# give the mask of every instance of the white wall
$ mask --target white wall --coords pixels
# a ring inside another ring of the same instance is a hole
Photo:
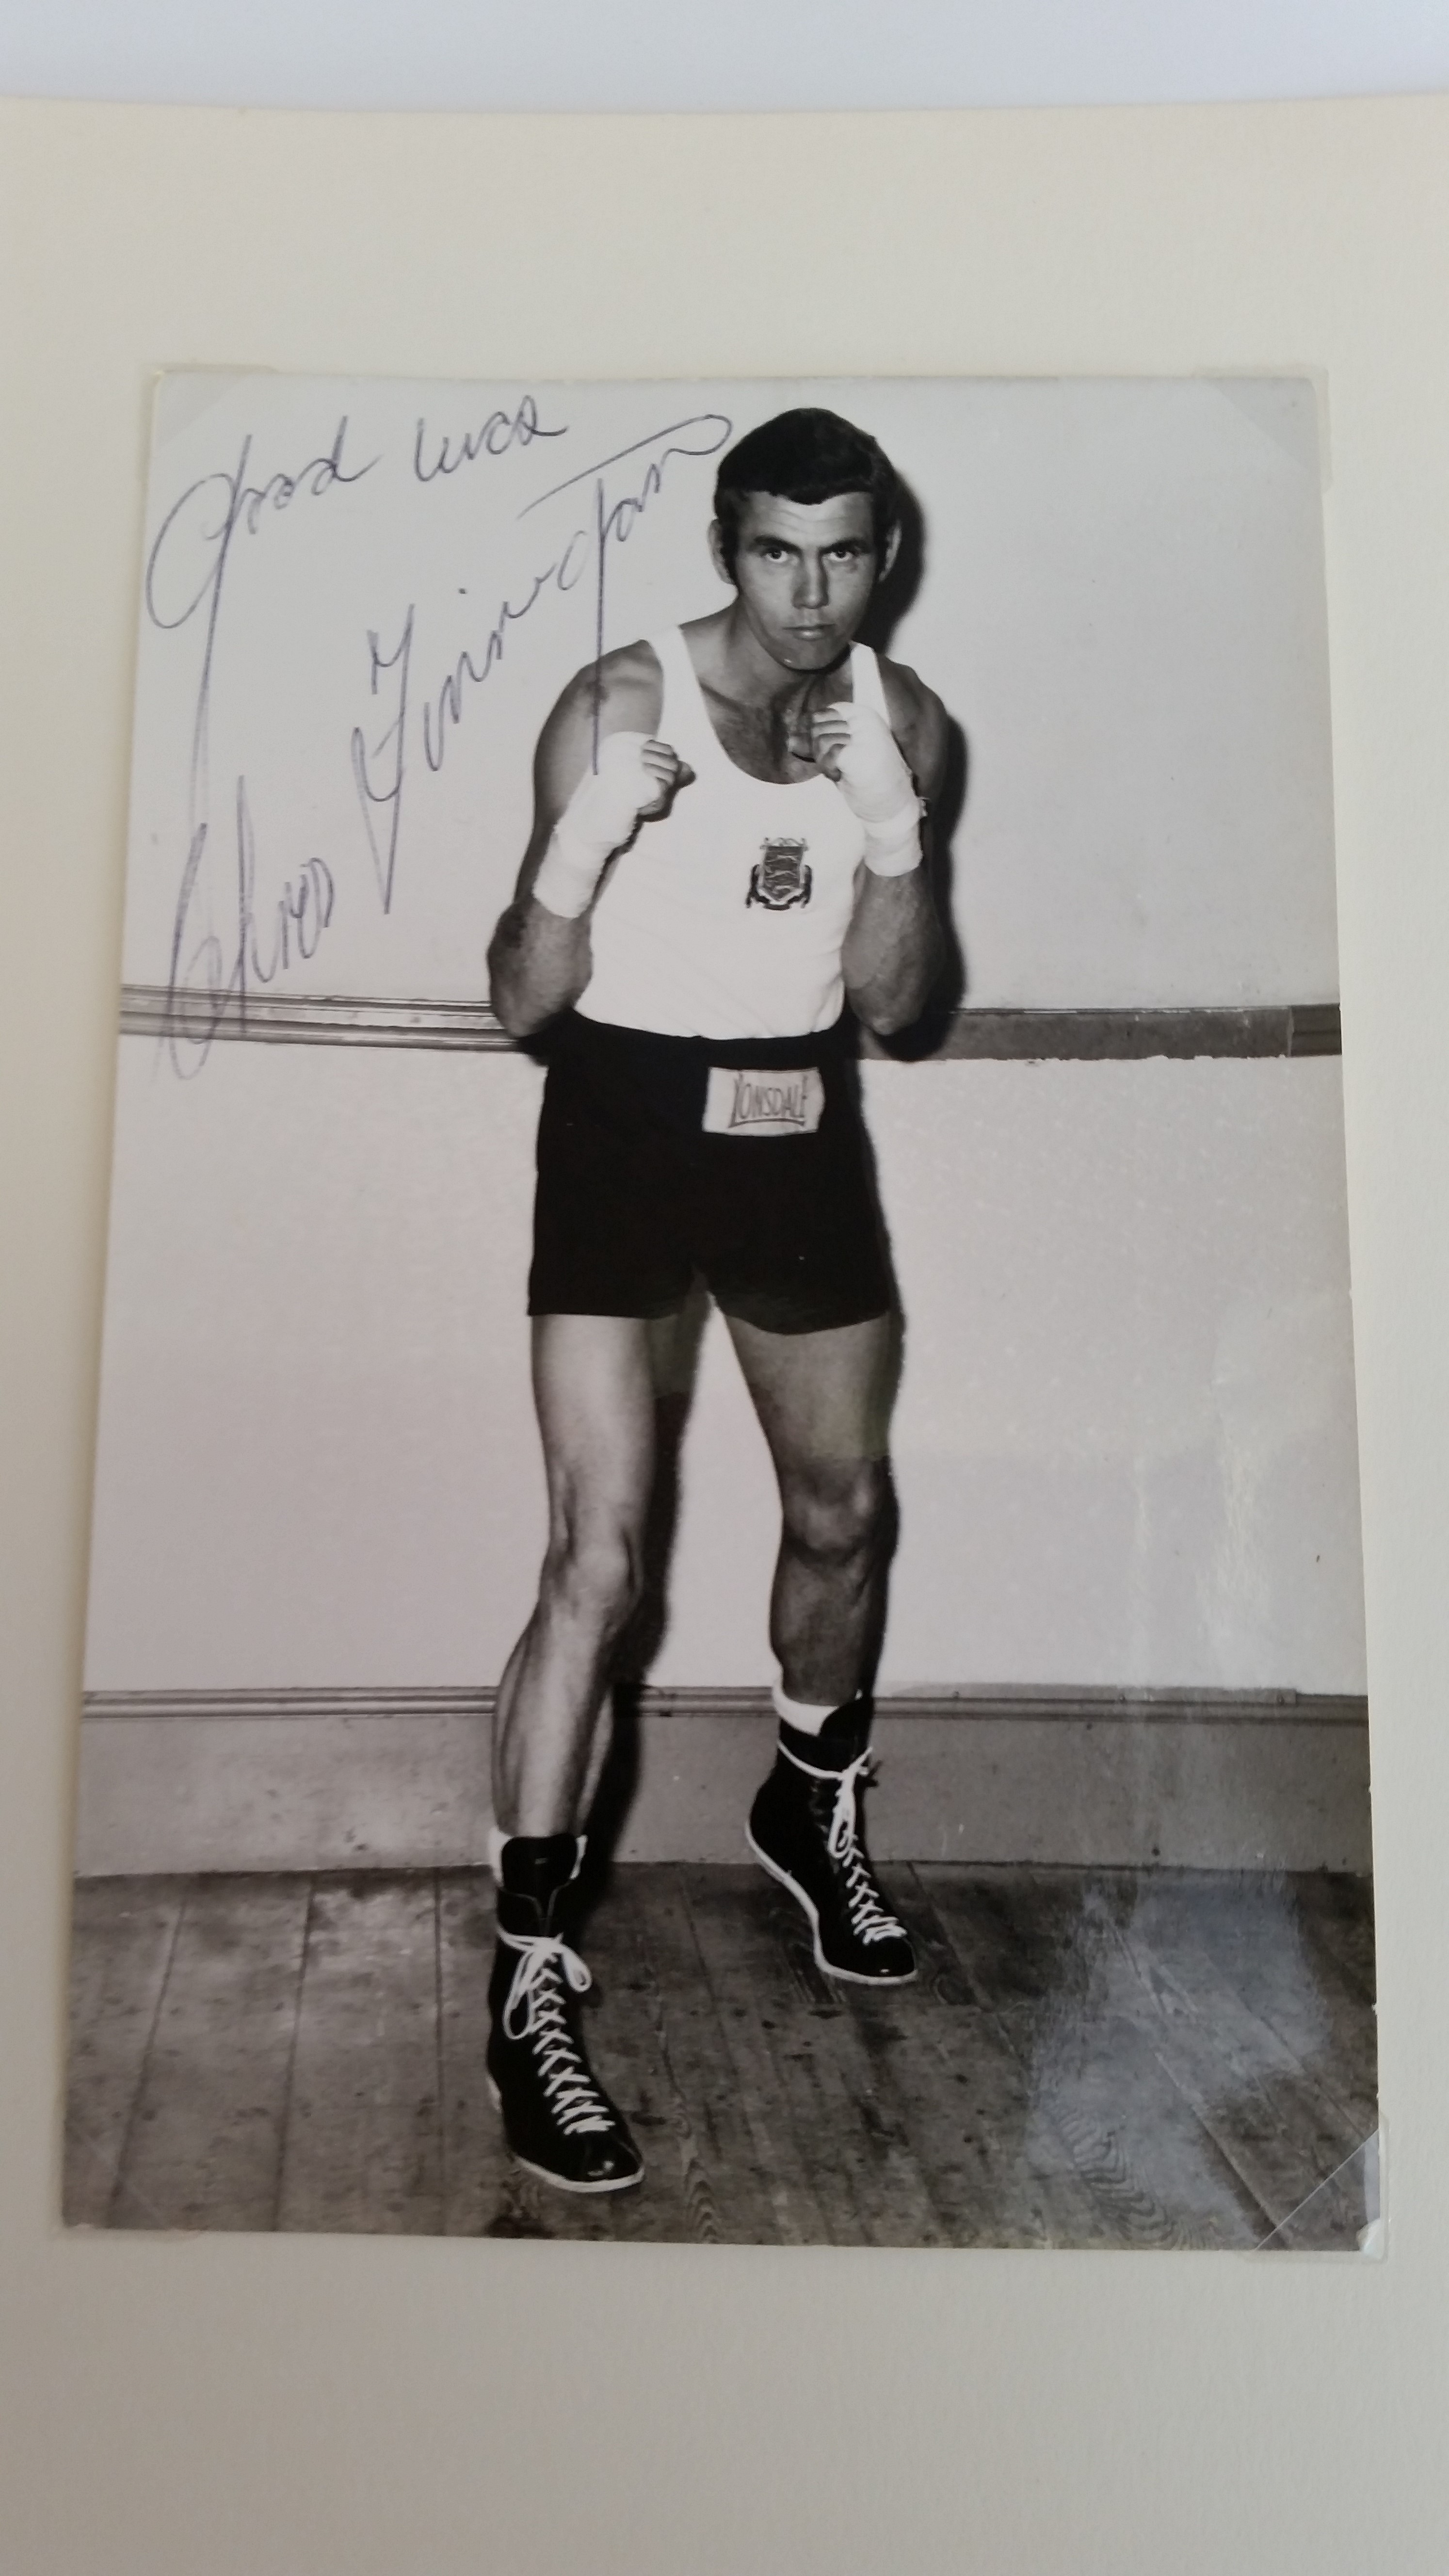
[[[1364,1686],[1338,1063],[1330,1059],[1127,1064],[867,1066],[865,1086],[910,1329],[895,1441],[904,1526],[883,1676],[887,1682]],[[519,1057],[219,1045],[199,1082],[177,1083],[159,1046],[123,1043],[87,1674],[92,1689],[492,1682],[528,1605],[542,1541],[542,1489],[529,1403],[524,1292],[536,1069]],[[717,1323],[709,1333],[688,1447],[670,1629],[655,1677],[699,1684],[769,1679],[763,1615],[777,1524],[764,1451]]]

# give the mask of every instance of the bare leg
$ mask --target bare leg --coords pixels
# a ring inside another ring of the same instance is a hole
[[[886,1448],[894,1352],[894,1322],[889,1316],[856,1325],[801,1335],[780,1335],[729,1317],[729,1330],[776,1468],[782,1507],[782,1537],[771,1599],[770,1634],[788,1695],[809,1704],[837,1706],[850,1700],[870,1674],[883,1626],[887,1576],[894,1535],[894,1510]]]
[[[534,1392],[548,1482],[550,1527],[537,1604],[499,1682],[494,1731],[494,1807],[503,1833],[543,1837],[577,1830],[612,1651],[637,1601],[654,1453],[654,1388],[648,1323],[630,1318],[557,1315],[536,1318],[533,1337]]]

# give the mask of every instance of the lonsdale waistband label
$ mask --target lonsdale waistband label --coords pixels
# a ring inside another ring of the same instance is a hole
[[[812,1133],[818,1128],[824,1107],[824,1086],[820,1072],[814,1066],[785,1071],[717,1066],[710,1068],[703,1120],[704,1131],[715,1134],[781,1136]]]

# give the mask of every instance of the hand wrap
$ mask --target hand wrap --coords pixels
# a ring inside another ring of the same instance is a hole
[[[838,783],[850,809],[866,827],[865,864],[876,875],[893,876],[909,873],[923,858],[920,830],[924,809],[908,767],[884,718],[868,706],[852,702],[832,705],[826,712],[849,722],[850,738],[834,755],[840,773]]]
[[[532,888],[536,901],[566,920],[578,918],[588,909],[610,856],[631,838],[643,810],[659,802],[663,791],[660,780],[642,760],[642,746],[651,738],[640,732],[623,731],[609,735],[599,744],[597,768],[586,772],[552,833]]]

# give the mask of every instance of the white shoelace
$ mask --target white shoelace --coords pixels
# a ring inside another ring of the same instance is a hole
[[[592,2081],[565,2017],[563,1988],[555,1966],[574,1992],[584,1993],[593,1982],[585,1962],[561,1939],[551,1936],[516,1936],[499,1928],[498,1939],[520,1954],[501,2018],[506,2039],[534,2040],[543,2090],[553,2114],[566,2134],[609,2131],[614,2123]]]
[[[904,1937],[904,1927],[883,1905],[857,1834],[857,1784],[870,1781],[874,1774],[874,1756],[868,1748],[841,1772],[821,1770],[808,1764],[781,1744],[786,1759],[812,1779],[836,1782],[837,1794],[826,1842],[827,1854],[843,1864],[847,1906],[853,1931],[865,1943]]]

